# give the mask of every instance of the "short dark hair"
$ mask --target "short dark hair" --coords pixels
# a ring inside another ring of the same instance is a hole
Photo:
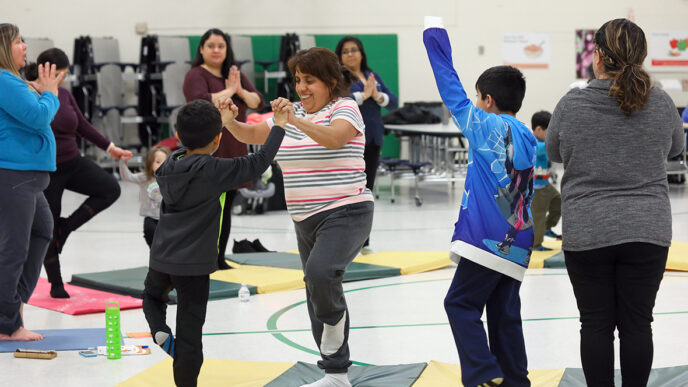
[[[204,60],[200,50],[208,39],[213,35],[221,36],[224,40],[226,45],[226,56],[221,67],[221,73],[223,78],[227,78],[231,67],[236,64],[233,51],[231,46],[230,37],[221,30],[216,28],[213,28],[206,31],[202,36],[191,64],[194,67],[204,64]]]
[[[531,119],[531,129],[535,129],[538,125],[544,129],[547,129],[552,116],[552,114],[545,110],[534,113]]]
[[[70,64],[68,57],[60,48],[50,48],[40,53],[35,63],[28,64],[24,69],[25,76],[27,80],[32,81],[36,80],[38,77],[38,64],[43,64],[48,62],[55,65],[57,70],[69,68]]]
[[[343,45],[348,42],[354,42],[357,46],[358,49],[361,54],[361,58],[360,69],[363,72],[368,71],[372,71],[368,66],[367,61],[367,57],[361,41],[357,37],[351,36],[343,36],[338,43],[335,50],[335,53],[341,62],[342,55]]]
[[[304,74],[308,74],[317,78],[327,85],[330,91],[330,97],[334,99],[336,97],[344,97],[349,95],[349,88],[353,79],[353,74],[346,68],[341,65],[338,56],[329,49],[321,47],[313,47],[306,50],[300,50],[288,60],[288,67],[290,72],[294,77],[297,70]]]
[[[484,100],[488,94],[492,96],[498,109],[501,111],[516,113],[520,110],[526,89],[525,79],[521,71],[511,66],[496,66],[486,70],[481,74],[476,83],[476,87],[480,92]]]
[[[179,111],[176,122],[178,135],[181,142],[187,149],[194,149],[201,148],[209,144],[222,130],[222,122],[219,110],[211,103],[205,100],[199,99],[186,103]]]

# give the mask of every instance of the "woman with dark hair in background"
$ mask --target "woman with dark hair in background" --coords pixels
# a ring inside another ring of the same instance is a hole
[[[308,385],[314,387],[337,386],[351,386],[346,372],[351,365],[348,340],[350,318],[342,287],[342,280],[347,267],[358,253],[371,230],[374,206],[372,193],[366,187],[363,156],[365,143],[364,124],[356,102],[349,98],[342,98],[348,95],[352,74],[341,67],[337,55],[325,48],[316,47],[296,53],[287,63],[301,102],[293,103],[281,97],[271,103],[276,118],[283,110],[288,112],[288,123],[285,128],[286,134],[276,158],[284,174],[284,185],[287,207],[295,226],[298,248],[303,267],[307,304],[313,335],[322,357],[318,364],[326,373],[325,378]],[[248,144],[263,144],[275,122],[271,119],[253,126],[223,118],[224,125],[241,141]]]
[[[686,146],[680,117],[674,103],[664,91],[653,86],[649,76],[642,66],[647,53],[647,43],[642,29],[628,19],[616,19],[603,24],[595,35],[594,68],[595,78],[585,89],[572,89],[560,100],[553,114],[546,137],[547,152],[552,161],[563,162],[565,168],[561,186],[562,203],[563,247],[566,265],[581,317],[581,361],[588,386],[614,386],[614,330],[619,329],[620,359],[623,386],[646,386],[653,361],[652,313],[657,293],[665,268],[672,231],[672,219],[665,165],[667,157],[678,155]]]
[[[241,122],[246,122],[247,108],[258,109],[264,105],[263,97],[245,75],[238,70],[228,36],[218,29],[210,29],[202,35],[196,54],[192,62],[192,67],[186,75],[183,85],[183,91],[187,102],[198,99],[205,99],[215,104],[227,98],[231,98],[233,103],[238,107],[238,115],[236,119]],[[226,203],[230,204],[224,207],[223,212],[219,243],[218,265],[220,269],[230,269],[225,260],[225,253],[231,226],[231,205],[236,195],[237,189],[227,192]],[[236,140],[229,131],[223,129],[220,146],[213,156],[224,158],[231,158],[244,156],[249,153],[246,145]]]
[[[18,72],[25,64],[27,46],[23,42],[17,26],[3,22],[0,26],[0,109],[0,212],[0,341],[30,341],[44,339],[42,335],[24,328],[23,305],[30,299],[39,277],[43,260],[51,238],[53,226],[48,204],[43,193],[49,182],[49,171],[54,171],[56,154],[55,138],[49,126],[59,107],[58,86],[65,76],[57,71],[55,64],[45,63],[37,66],[37,80],[28,84],[22,79]]]
[[[71,93],[66,89],[59,87],[59,95],[60,107],[51,125],[56,140],[57,152],[57,170],[50,173],[50,182],[44,193],[50,207],[54,224],[53,236],[44,260],[44,265],[51,287],[50,295],[54,298],[69,298],[62,280],[59,256],[70,233],[74,231],[115,202],[120,195],[120,187],[113,175],[81,155],[77,141],[77,135],[105,151],[116,160],[122,158],[129,159],[133,155],[130,151],[121,149],[105,137],[85,119]],[[57,48],[51,48],[38,55],[37,63],[49,62],[56,65],[57,71],[66,74],[69,70],[69,60],[65,53]],[[86,200],[73,212],[68,217],[61,217],[61,200],[65,189],[87,196]],[[26,79],[33,80],[38,76],[36,63],[31,63],[25,68]]]
[[[372,191],[374,187],[376,172],[379,165],[379,160],[383,143],[384,129],[381,112],[382,107],[392,110],[398,107],[397,97],[387,88],[380,76],[369,68],[367,62],[367,57],[362,44],[358,38],[351,36],[345,36],[338,42],[335,52],[341,63],[349,69],[355,77],[349,89],[352,97],[357,103],[364,121],[366,142],[364,154],[364,159],[366,164],[365,171],[367,180],[366,187]],[[369,238],[365,241],[362,252],[366,253],[370,252]]]

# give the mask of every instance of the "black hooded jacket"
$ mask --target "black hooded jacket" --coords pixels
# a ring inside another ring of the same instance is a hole
[[[274,125],[263,147],[257,152],[247,156],[230,159],[215,158],[209,155],[194,154],[185,156],[186,148],[173,152],[158,169],[155,174],[163,198],[159,221],[150,251],[150,268],[171,275],[193,276],[210,274],[217,270],[218,243],[219,239],[223,206],[232,204],[225,202],[225,193],[260,176],[268,167],[278,151],[284,135],[284,129]]]

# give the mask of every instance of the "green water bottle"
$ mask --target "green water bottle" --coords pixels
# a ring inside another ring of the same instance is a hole
[[[107,358],[110,359],[121,359],[121,337],[120,314],[119,304],[116,302],[107,302],[105,310],[106,336]]]

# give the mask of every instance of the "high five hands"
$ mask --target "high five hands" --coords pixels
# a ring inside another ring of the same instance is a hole
[[[235,120],[238,114],[238,108],[232,101],[231,97],[226,97],[219,100],[215,105],[218,109],[220,111],[222,122],[225,127],[229,127]]]
[[[293,104],[287,98],[280,97],[270,102],[271,107],[274,113],[274,121],[275,125],[280,126],[284,128],[287,123],[294,124],[295,119],[294,110]]]

